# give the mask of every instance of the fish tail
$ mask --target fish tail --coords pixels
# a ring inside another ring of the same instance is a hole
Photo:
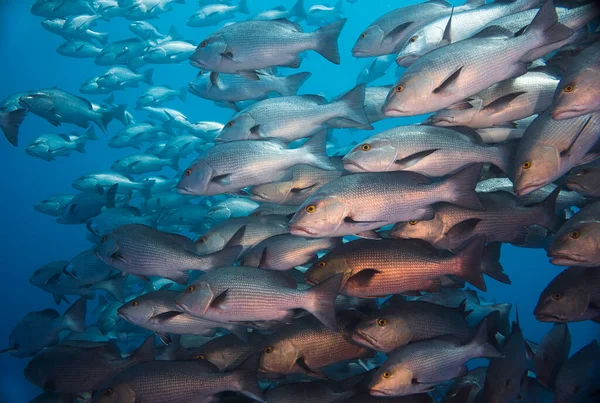
[[[77,332],[85,332],[85,323],[86,309],[87,303],[86,298],[81,297],[74,304],[69,307],[63,316],[63,319],[65,327],[72,331]]]
[[[143,81],[149,85],[153,85],[153,79],[154,69],[152,68],[150,68],[145,71],[144,70],[142,81]]]
[[[126,277],[120,274],[118,274],[108,279],[94,285],[94,289],[100,289],[105,291],[111,295],[120,302],[124,302],[124,290],[126,279]]]
[[[6,113],[0,113],[0,127],[4,133],[5,137],[15,148],[18,144],[18,134],[19,128],[23,121],[27,113],[27,109],[19,109],[14,111]]]
[[[155,183],[155,180],[151,179],[145,179],[141,182],[140,186],[141,185],[139,189],[138,190],[141,194],[143,198],[147,200],[151,198],[153,196],[152,195],[151,191]]]
[[[485,245],[485,237],[481,236],[476,236],[462,249],[456,253],[454,263],[458,268],[458,272],[456,275],[465,280],[482,291],[486,291],[486,285],[483,277],[481,268],[482,262],[482,257]]]
[[[241,13],[246,14],[250,14],[250,11],[248,7],[247,0],[240,0],[238,7],[238,11]]]
[[[103,45],[105,45],[108,43],[109,33],[96,33],[95,38],[96,39]]]
[[[229,374],[230,382],[227,383],[231,391],[236,391],[252,399],[260,402],[264,402],[264,396],[261,388],[258,382],[257,376],[260,360],[260,354],[256,353],[248,358],[233,371]]]
[[[183,102],[185,103],[187,98],[188,91],[188,87],[187,86],[181,88],[178,94],[178,98]]]
[[[514,155],[518,145],[519,141],[512,141],[497,146],[494,151],[494,159],[493,163],[505,173],[508,174],[510,171],[510,167],[512,162],[512,158]]]
[[[346,21],[346,19],[342,19],[331,24],[321,28],[315,31],[316,39],[316,47],[314,50],[330,61],[335,64],[340,64],[340,57],[338,45],[338,39]]]
[[[138,363],[143,362],[150,361],[154,360],[155,352],[154,333],[148,337],[140,347],[132,353],[130,357],[131,361]]]
[[[474,164],[465,168],[451,176],[443,182],[444,191],[441,192],[449,195],[447,202],[470,209],[479,211],[483,211],[484,208],[475,191],[476,185],[480,178],[481,168],[482,164]]]
[[[303,72],[301,73],[293,74],[284,78],[285,79],[281,80],[282,84],[279,92],[281,96],[292,96],[296,95],[301,86],[311,77],[312,73],[308,72]]]
[[[237,259],[242,251],[243,247],[240,245],[227,247],[219,251],[203,256],[195,255],[197,259],[200,262],[197,268],[192,267],[193,270],[206,271],[216,267],[231,266]]]
[[[555,233],[559,229],[561,224],[561,220],[558,214],[556,214],[556,204],[561,190],[560,187],[557,187],[549,194],[545,200],[538,204],[539,209],[541,214],[541,220],[539,224],[548,230]]]
[[[170,37],[172,41],[179,40],[183,40],[183,36],[178,32],[175,25],[172,25],[169,30],[168,32],[168,36]]]
[[[341,284],[342,274],[340,273],[311,288],[306,290],[305,309],[315,316],[320,322],[333,331],[337,331],[337,328],[335,314],[335,301]]]
[[[326,153],[326,145],[327,129],[321,129],[315,134],[298,149],[300,154],[305,158],[305,163],[312,166],[326,170],[336,170],[335,166],[332,165]]]
[[[343,104],[344,108],[344,112],[342,116],[339,116],[345,121],[355,122],[357,127],[366,130],[373,129],[364,110],[365,100],[365,84],[360,84],[338,98],[337,103]]]
[[[504,356],[496,340],[497,329],[495,325],[498,319],[499,313],[497,310],[488,315],[477,325],[476,334],[471,342],[477,352],[477,357],[484,357],[491,358]]]
[[[86,140],[98,140],[98,138],[96,134],[93,126],[90,126],[85,133],[84,136]]]
[[[553,0],[546,0],[535,16],[532,22],[523,33],[524,36],[531,37],[535,48],[556,43],[568,38],[573,34],[572,30],[558,22],[558,18]]]
[[[290,10],[290,16],[294,16],[295,17],[297,22],[306,19],[307,14],[305,8],[304,4],[304,0],[298,0]]]
[[[335,12],[340,16],[343,16],[345,10],[344,9],[344,4],[345,0],[338,0],[334,7]]]
[[[506,303],[496,304],[492,306],[494,310],[498,312],[499,314],[496,319],[496,326],[498,330],[502,335],[507,336],[509,335],[511,331],[510,320],[509,316],[512,309],[512,304]]]
[[[114,208],[116,205],[116,196],[118,188],[118,184],[113,184],[106,192],[106,207],[109,208]]]
[[[505,272],[500,262],[502,242],[492,242],[494,243],[489,243],[485,246],[482,259],[482,270],[484,274],[504,284],[511,284],[510,277]]]

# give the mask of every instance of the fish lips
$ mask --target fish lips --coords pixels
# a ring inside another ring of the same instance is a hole
[[[569,266],[581,264],[586,263],[586,261],[577,255],[567,254],[565,253],[555,252],[551,250],[547,252],[547,256],[551,259],[550,262],[551,263],[558,266]]]
[[[319,235],[320,234],[316,231],[315,231],[308,227],[297,225],[289,225],[289,230],[292,235],[298,236],[302,236],[315,237]]]

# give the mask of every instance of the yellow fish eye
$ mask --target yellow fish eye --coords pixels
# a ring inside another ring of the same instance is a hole
[[[193,358],[195,359],[203,360],[206,358],[202,355],[198,355]]]
[[[190,176],[192,174],[192,170],[188,168],[188,169],[185,170],[184,173],[185,176]]]
[[[364,144],[361,146],[361,150],[365,151],[369,151],[371,148],[370,144]]]
[[[522,163],[522,167],[523,169],[527,169],[531,168],[532,164],[530,161],[526,161]]]
[[[571,84],[569,84],[565,86],[563,90],[565,91],[563,92],[569,93],[573,92],[575,88],[575,86]]]
[[[186,289],[186,293],[191,293],[195,291],[196,289],[197,288],[193,285],[191,285]]]
[[[395,87],[395,92],[399,93],[402,92],[403,92],[404,88],[402,85],[399,85]]]
[[[316,211],[316,206],[312,205],[310,205],[306,207],[305,210],[308,213],[312,213]]]
[[[322,268],[326,267],[327,263],[325,261],[321,261],[317,263],[317,266],[320,268]]]
[[[569,233],[570,238],[574,239],[578,239],[579,238],[581,234],[580,231],[574,230]]]
[[[269,346],[268,346],[264,349],[264,353],[269,354],[273,352],[273,347]]]
[[[411,43],[416,41],[418,38],[418,36],[414,35],[416,36],[411,37],[409,41],[411,42]]]
[[[562,294],[560,293],[556,293],[552,294],[552,299],[557,301],[561,299],[562,298]]]
[[[417,221],[412,220],[408,222],[410,223],[408,224],[412,225],[416,225],[417,223]]]
[[[386,325],[387,324],[387,320],[382,318],[381,318],[377,320],[377,324],[382,327]]]
[[[111,390],[113,389],[108,388],[110,389],[106,389],[104,393],[104,395],[108,397],[109,396],[111,396],[113,391]]]
[[[382,374],[383,378],[388,379],[391,377],[391,373],[389,372],[385,372]]]

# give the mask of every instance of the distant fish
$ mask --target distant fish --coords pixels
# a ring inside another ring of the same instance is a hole
[[[246,14],[250,14],[250,12],[247,4],[247,0],[240,0],[237,5],[231,6],[224,4],[214,4],[204,5],[189,18],[186,24],[191,27],[206,27],[219,24],[224,21],[235,18],[237,13]]]
[[[73,151],[77,151],[81,153],[85,153],[85,145],[88,140],[97,140],[93,127],[90,127],[85,134],[79,135],[74,133],[68,134],[45,134],[38,137],[27,147],[26,152],[31,156],[42,159],[46,161],[54,161],[58,157],[64,156],[65,157],[69,156]]]

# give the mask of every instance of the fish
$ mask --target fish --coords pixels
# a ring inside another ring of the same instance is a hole
[[[131,206],[126,207],[118,207],[104,210],[98,215],[90,219],[86,224],[86,228],[93,233],[101,237],[104,235],[108,234],[117,228],[127,224],[142,224],[151,227],[156,228],[162,213],[158,212],[144,216],[138,208]]]
[[[346,20],[343,19],[309,33],[304,33],[301,27],[297,24],[287,20],[265,21],[241,21],[219,29],[202,41],[190,59],[193,66],[204,69],[221,73],[239,74],[255,78],[255,70],[276,66],[296,68],[300,67],[301,59],[298,54],[307,50],[314,50],[334,64],[340,64],[340,58],[337,41]]]
[[[569,358],[559,371],[556,381],[555,388],[555,395],[554,402],[559,403],[593,401],[598,395],[599,391],[597,382],[595,381],[600,373],[600,368],[598,364],[600,355],[600,348],[597,340],[593,340]]]
[[[476,129],[477,134],[479,135],[484,143],[493,143],[491,144],[501,143],[522,138],[525,131],[531,123],[538,115],[534,115],[517,121],[510,125],[512,127],[496,127]]]
[[[299,148],[293,149],[286,148],[286,144],[274,139],[268,139],[259,141],[249,140],[217,144],[208,155],[202,156],[192,165],[185,170],[177,186],[179,193],[209,196],[229,192],[236,192],[245,187],[280,180],[289,176],[287,169],[299,164],[306,164],[327,170],[335,170],[328,159],[324,147],[326,131],[313,136]]]
[[[197,360],[205,360],[216,366],[220,372],[230,371],[234,369],[251,356],[260,353],[263,341],[266,336],[256,332],[248,333],[248,340],[244,341],[232,334],[227,334],[210,340],[198,347],[186,350],[186,358]]]
[[[86,81],[80,86],[79,91],[84,94],[91,94],[95,95],[102,94],[110,94],[115,90],[108,88],[104,87],[99,84],[100,77],[92,77]]]
[[[179,98],[182,102],[186,102],[187,92],[187,87],[184,87],[178,90],[173,89],[169,87],[161,86],[155,86],[157,87],[152,87],[145,91],[136,101],[136,105],[140,107],[149,106],[159,106],[176,98]]]
[[[332,6],[321,4],[316,4],[310,7],[307,11],[305,20],[307,25],[322,27],[335,22],[344,18],[344,0],[339,0],[336,4]]]
[[[93,191],[99,188],[103,188],[108,189],[117,184],[116,192],[127,193],[133,191],[138,191],[146,198],[150,198],[152,189],[155,184],[154,180],[147,179],[139,181],[132,180],[130,177],[114,172],[99,172],[97,173],[87,174],[80,177],[73,181],[72,186],[76,189],[82,191]]]
[[[92,5],[85,1],[77,0],[71,0],[67,1],[59,0],[36,0],[30,9],[31,15],[48,18],[67,17],[67,16],[85,14],[94,14],[95,11]]]
[[[337,326],[334,330],[330,329],[316,319],[311,316],[296,320],[294,324],[290,325],[264,340],[259,369],[262,372],[284,375],[298,373],[317,378],[327,378],[320,368],[342,361],[368,357],[374,354],[369,348],[353,343],[351,336],[353,327],[360,321],[360,314],[350,311],[337,314],[336,320]]]
[[[327,103],[322,97],[314,95],[306,95],[265,99],[237,113],[225,126],[215,140],[224,142],[239,140],[262,139],[275,138],[287,143],[319,133],[325,127],[331,128],[342,127],[361,127],[370,128],[364,109],[364,98],[365,94],[364,85],[359,85],[331,103]]]
[[[161,171],[164,167],[168,167],[177,172],[179,171],[179,160],[178,156],[170,158],[161,158],[156,156],[143,154],[135,154],[123,158],[116,161],[111,165],[111,169],[116,172],[127,175],[128,174],[142,174],[152,172]]]
[[[66,40],[73,39],[79,39],[91,42],[93,39],[102,45],[107,45],[109,33],[103,33],[94,31],[88,28],[74,30],[70,29],[67,23],[68,19],[62,18],[53,18],[41,21],[42,27],[51,32],[61,36]]]
[[[188,60],[190,56],[194,53],[196,46],[191,43],[184,41],[172,41],[163,42],[158,45],[149,48],[143,57],[143,61],[152,64],[163,64],[180,63]]]
[[[258,80],[252,80],[238,75],[230,74],[223,74],[201,70],[195,78],[189,84],[189,92],[200,97],[224,104],[237,112],[241,111],[238,103],[249,100],[261,100],[266,99],[269,95],[276,94],[283,97],[295,96],[303,84],[311,77],[312,73],[306,72],[298,73],[287,76],[276,76],[271,74],[267,71],[261,70],[257,71]]]
[[[184,0],[140,0],[134,2],[128,7],[124,16],[127,19],[132,21],[145,20],[155,18],[164,13],[171,11],[173,3],[184,4]]]
[[[307,310],[329,329],[336,329],[334,313],[334,303],[341,277],[335,276],[319,285],[305,290],[296,290],[296,281],[280,272],[240,266],[232,267],[222,267],[215,271],[206,274],[186,288],[176,299],[176,303],[183,311],[202,318],[222,322],[245,322],[268,321],[289,322],[293,316],[293,309],[301,308]]]
[[[466,126],[476,128],[500,127],[513,125],[515,121],[543,112],[551,106],[554,94],[559,82],[556,71],[551,70],[532,70],[518,77],[502,81],[485,90],[434,114],[431,118],[432,123],[437,126]]]
[[[553,327],[541,340],[534,357],[534,371],[536,375],[536,379],[544,386],[551,388],[553,387],[558,373],[569,357],[569,353],[571,348],[571,336],[567,323],[556,323]]]
[[[71,199],[65,208],[62,215],[57,218],[57,222],[63,224],[79,224],[86,223],[89,219],[98,215],[104,207],[111,208],[115,207],[115,203],[118,184],[115,184],[106,190],[101,187],[96,188],[93,190],[81,192]]]
[[[293,19],[297,22],[303,21],[306,17],[306,12],[304,4],[304,0],[297,0],[295,4],[287,10],[284,6],[278,6],[271,9],[265,10],[260,12],[256,14],[251,17],[252,20],[274,20],[285,19],[289,20]]]
[[[231,198],[214,205],[213,205],[207,213],[207,218],[217,222],[228,220],[230,218],[246,217],[259,206],[259,204],[251,200],[243,198]]]
[[[75,133],[67,134],[44,134],[35,138],[31,144],[27,147],[26,152],[30,155],[37,158],[50,162],[61,156],[68,157],[73,151],[77,151],[81,153],[85,153],[85,146],[88,140],[99,140],[94,132],[94,128],[90,127],[84,134],[80,135]]]
[[[433,389],[439,383],[465,375],[468,371],[465,363],[471,359],[483,357],[491,358],[502,356],[502,352],[498,348],[494,337],[495,329],[488,329],[489,316],[481,322],[473,339],[464,345],[458,339],[450,337],[442,337],[413,343],[396,350],[388,357],[375,373],[369,387],[371,395],[388,397],[407,395]]]
[[[130,67],[134,67],[131,63],[136,63],[135,59],[143,57],[150,43],[139,38],[131,38],[113,42],[103,47],[101,51],[95,58],[95,64],[102,66],[121,65],[129,65]]]
[[[589,83],[597,81],[600,76],[600,46],[596,42],[585,49],[573,59],[566,70],[563,74],[555,94],[552,106],[551,113],[552,118],[557,120],[570,119],[600,110],[600,103],[598,100],[598,94],[595,87]]]
[[[180,235],[163,232],[141,224],[127,224],[113,230],[102,238],[102,242],[96,249],[95,253],[103,262],[120,271],[145,278],[149,275],[164,277],[181,284],[186,284],[189,278],[188,270],[205,271],[215,267],[223,266],[233,263],[239,255],[241,248],[237,246],[227,247],[219,252],[201,257],[195,253],[195,246],[190,239]]]
[[[143,143],[149,143],[163,139],[167,139],[170,137],[169,128],[167,128],[163,125],[150,122],[142,122],[126,126],[113,136],[109,140],[108,146],[112,148],[124,148],[129,147],[137,149],[140,149]]]
[[[312,194],[300,207],[290,222],[290,233],[298,236],[313,237],[326,237],[359,234],[364,237],[379,238],[372,231],[394,222],[426,219],[434,217],[433,204],[444,201],[476,210],[482,210],[482,206],[474,191],[475,184],[479,178],[480,166],[474,165],[459,172],[439,183],[433,183],[426,177],[410,172],[359,173],[340,177],[329,182]],[[359,194],[354,189],[363,189]]]
[[[465,134],[449,129],[438,128],[433,126],[401,126],[380,133],[366,139],[354,147],[343,159],[344,169],[351,172],[373,172],[404,171],[413,172],[430,177],[440,177],[453,174],[474,163],[491,163],[507,173],[513,153],[514,144],[510,143],[490,146],[481,143],[476,134]]]
[[[379,310],[370,314],[357,325],[352,336],[354,342],[384,353],[390,353],[396,349],[407,344],[446,335],[451,335],[466,343],[472,339],[473,332],[464,318],[471,312],[466,311],[466,301],[458,308],[449,308],[423,301],[407,301],[402,298],[392,297],[385,302]]]
[[[141,81],[149,85],[153,85],[153,80],[152,78],[154,71],[153,69],[148,69],[142,73],[139,74],[126,67],[117,66],[111,68],[98,78],[97,82],[101,87],[108,88],[115,90],[119,90],[131,87],[134,88],[138,88]]]
[[[81,40],[69,40],[58,46],[56,50],[58,54],[68,57],[77,58],[95,58],[99,56],[102,52],[102,48],[90,42]]]
[[[100,388],[106,382],[124,370],[142,362],[153,361],[155,352],[154,337],[150,336],[136,351],[124,359],[117,346],[108,343],[86,348],[68,344],[49,347],[36,356],[28,364],[24,370],[25,377],[33,384],[43,389],[63,393],[72,393],[76,394],[83,393]]]
[[[111,276],[113,269],[109,266],[99,260],[95,255],[93,249],[88,249],[75,255],[63,269],[59,278],[60,281],[67,286],[71,283],[75,286],[90,285],[95,284],[108,279]]]
[[[408,68],[398,80],[388,95],[383,111],[386,116],[413,116],[438,111],[477,93],[500,81],[527,73],[527,63],[531,61],[529,53],[537,48],[563,40],[573,35],[571,30],[557,22],[558,18],[552,0],[547,0],[524,34],[513,38],[512,33],[492,27],[474,37],[433,50],[420,58]],[[455,54],[464,55],[460,60],[452,59]],[[497,57],[498,54],[503,54],[502,58]]]
[[[245,255],[241,264],[250,267],[258,267],[262,269],[273,270],[288,270],[308,263],[318,258],[317,252],[333,249],[342,244],[341,238],[322,238],[324,239],[299,237],[289,234],[282,234],[270,237],[262,241],[255,246]]]
[[[468,281],[481,290],[485,290],[486,286],[481,270],[481,259],[485,240],[477,238],[456,254],[440,254],[428,244],[407,240],[383,239],[379,240],[363,239],[346,243],[334,249],[314,263],[305,273],[308,284],[318,284],[335,275],[344,274],[340,289],[342,295],[371,298],[424,290],[435,291],[440,289],[440,276],[452,274]]]
[[[186,24],[191,27],[206,27],[220,24],[221,22],[235,18],[237,13],[244,14],[250,14],[247,2],[247,0],[242,0],[236,5],[232,6],[224,4],[214,4],[204,5],[189,18]]]
[[[541,293],[534,311],[536,319],[543,322],[575,322],[588,320],[599,321],[600,317],[598,306],[600,299],[598,288],[600,282],[597,268],[589,267],[569,267],[554,278]]]
[[[392,64],[394,60],[394,55],[383,55],[375,58],[371,61],[367,63],[359,73],[356,82],[357,85],[362,84],[368,84],[380,78],[385,76],[387,70]],[[389,88],[386,92],[386,96],[389,92]],[[367,95],[366,97],[368,100],[369,98]]]
[[[18,146],[18,140],[19,128],[25,118],[28,111],[20,102],[20,99],[25,96],[31,95],[35,91],[31,91],[27,92],[22,92],[9,95],[0,102],[0,128],[11,145]]]
[[[514,192],[519,196],[524,196],[558,179],[572,168],[592,161],[600,155],[593,147],[598,140],[598,122],[600,118],[600,114],[590,114],[567,120],[555,120],[551,117],[550,112],[546,111],[535,119],[525,132],[513,160],[513,165],[511,169],[514,185]]]
[[[600,172],[599,166],[600,160],[595,160],[590,163],[577,167],[570,171],[565,180],[565,187],[570,190],[574,191],[586,197],[596,198],[600,198],[600,187],[598,186],[600,178],[599,176]]]
[[[158,28],[147,21],[136,21],[128,25],[129,29],[136,35],[142,39],[147,41],[148,40],[156,41],[157,43],[169,41],[174,40],[180,40],[183,38],[178,32],[175,26],[176,25],[172,25],[166,35],[159,32]]]
[[[443,403],[474,403],[478,394],[481,390],[486,377],[487,367],[477,367],[472,369],[464,376],[456,380],[446,393],[442,400]]]
[[[66,329],[82,333],[85,329],[86,299],[81,297],[62,315],[52,309],[46,309],[39,311],[28,312],[16,325],[9,335],[9,345],[7,348],[0,350],[0,353],[8,353],[16,357],[32,357],[45,348],[59,343],[59,332]]]
[[[561,266],[569,266],[574,265],[582,267],[596,267],[600,265],[600,252],[597,247],[600,237],[600,202],[594,202],[582,208],[559,229],[548,249],[548,256],[551,258],[550,263]]]
[[[44,214],[55,217],[61,216],[68,203],[73,199],[74,195],[70,194],[61,194],[59,195],[53,196],[46,199],[42,200],[34,205],[35,210]]]

